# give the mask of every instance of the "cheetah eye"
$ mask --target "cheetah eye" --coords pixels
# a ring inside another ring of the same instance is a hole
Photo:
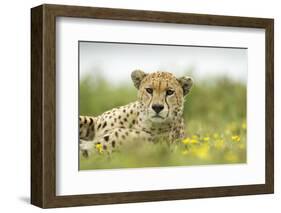
[[[166,95],[169,96],[175,93],[174,92],[174,91],[169,89],[166,91]]]
[[[167,96],[172,95],[173,95],[175,91],[170,89],[169,88],[166,92],[166,94]]]
[[[147,93],[152,94],[153,93],[153,89],[151,88],[146,88]]]

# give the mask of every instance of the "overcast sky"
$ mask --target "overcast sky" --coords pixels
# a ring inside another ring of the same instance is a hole
[[[117,84],[127,81],[131,81],[130,74],[134,69],[140,69],[147,72],[151,72],[159,70],[172,72],[177,76],[181,76],[188,70],[193,70],[193,78],[201,79],[210,76],[225,76],[244,82],[247,80],[247,49],[222,48],[208,47],[177,46],[155,45],[125,44],[111,43],[79,42],[80,60],[80,79],[87,74],[95,75],[98,71],[106,78]]]

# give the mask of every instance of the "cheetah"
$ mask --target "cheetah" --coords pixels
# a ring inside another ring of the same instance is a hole
[[[96,117],[84,116],[79,116],[80,129],[79,133],[80,141],[80,151],[86,158],[90,152],[97,151],[96,148],[103,152],[111,152],[122,144],[130,141],[155,142],[162,140],[172,143],[184,137],[184,128],[183,109],[185,96],[189,93],[193,83],[192,78],[187,76],[176,78],[172,73],[159,71],[149,74],[140,70],[136,70],[131,73],[131,77],[134,85],[138,91],[137,101],[128,104],[108,111]]]

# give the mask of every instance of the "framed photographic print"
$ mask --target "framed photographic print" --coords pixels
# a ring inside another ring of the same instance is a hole
[[[31,9],[31,137],[31,204],[44,208],[184,199],[274,193],[274,25],[273,19],[192,14],[58,5],[42,5]]]

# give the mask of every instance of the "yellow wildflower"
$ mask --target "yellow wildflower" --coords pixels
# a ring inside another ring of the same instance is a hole
[[[193,135],[192,138],[193,139],[198,139],[198,136],[197,135]]]
[[[194,139],[191,139],[190,143],[193,144],[194,144],[198,143],[198,140]]]
[[[239,135],[235,135],[230,138],[235,142],[240,142],[240,136]]]
[[[96,144],[95,147],[99,153],[102,153],[103,152],[102,145],[100,144]]]
[[[188,138],[185,138],[182,142],[185,144],[194,144],[198,143],[198,140],[197,139],[193,139],[192,137],[192,139]]]
[[[203,140],[204,142],[208,142],[210,139],[210,137],[206,136],[208,137],[204,137]]]
[[[190,142],[190,138],[185,138],[182,142],[185,144],[189,144]]]

